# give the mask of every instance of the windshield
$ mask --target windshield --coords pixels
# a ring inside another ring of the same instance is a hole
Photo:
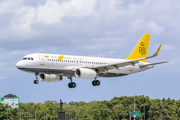
[[[26,57],[24,58],[22,59],[24,60],[35,60],[31,57]]]

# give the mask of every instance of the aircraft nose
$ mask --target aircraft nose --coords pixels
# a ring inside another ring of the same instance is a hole
[[[21,61],[20,61],[18,62],[17,62],[16,66],[18,69],[23,67],[23,65]]]

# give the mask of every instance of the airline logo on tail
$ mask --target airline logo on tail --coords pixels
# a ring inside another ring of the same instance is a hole
[[[140,53],[143,57],[144,54],[146,54],[146,48],[143,46],[145,45],[142,41],[140,44],[141,46],[139,48],[139,55]]]
[[[129,60],[137,59],[147,57],[148,48],[149,42],[150,34],[143,34],[143,35],[137,44],[132,52],[126,59]],[[145,60],[139,60],[142,62],[146,62],[146,58]]]

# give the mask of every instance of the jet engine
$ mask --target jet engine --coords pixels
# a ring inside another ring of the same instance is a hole
[[[40,75],[40,80],[44,82],[55,82],[62,81],[63,77],[61,75],[53,74],[40,74],[39,77]]]
[[[79,78],[85,79],[89,79],[93,78],[98,77],[98,73],[95,71],[91,69],[83,68],[79,68],[75,70],[75,76]]]

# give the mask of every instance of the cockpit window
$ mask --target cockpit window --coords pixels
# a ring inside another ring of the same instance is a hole
[[[35,60],[31,57],[26,58],[28,57],[26,57],[22,59],[25,60]]]

